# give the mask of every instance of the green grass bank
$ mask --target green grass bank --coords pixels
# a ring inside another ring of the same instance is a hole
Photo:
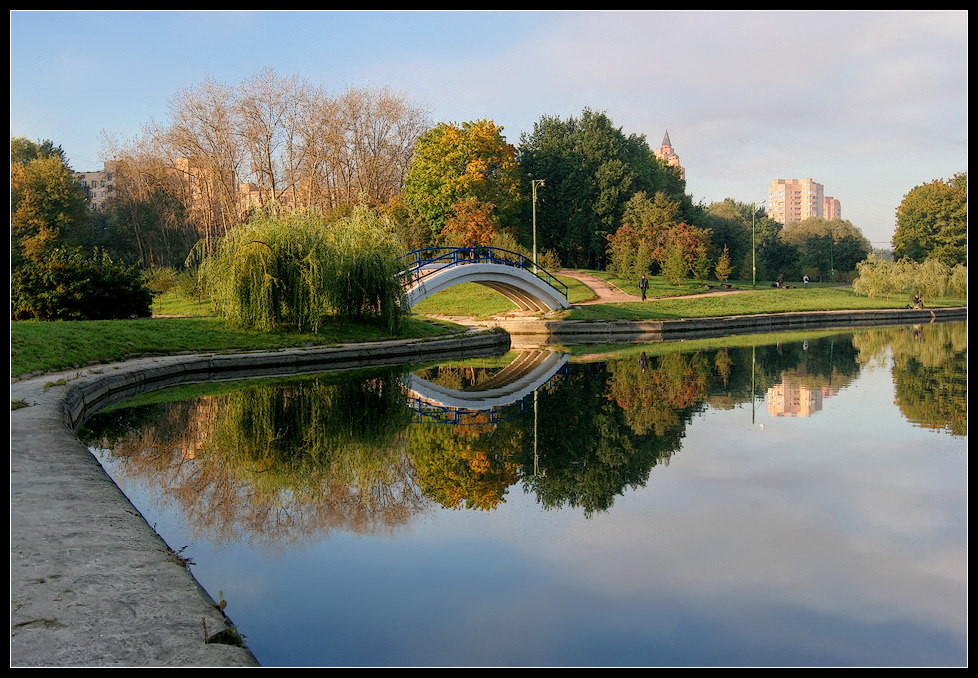
[[[154,318],[110,321],[11,322],[11,377],[17,378],[24,375],[75,369],[94,364],[114,362],[137,356],[201,351],[216,352],[280,349],[305,346],[321,346],[411,338],[431,338],[460,332],[462,327],[425,316],[447,315],[483,318],[514,311],[513,305],[501,295],[477,284],[470,283],[447,290],[419,304],[398,335],[392,335],[376,323],[336,320],[317,335],[284,331],[268,333],[235,329],[211,314],[208,305],[170,293],[154,300]],[[747,283],[733,283],[736,293],[707,297],[704,284],[691,281],[675,287],[653,277],[650,293],[651,300],[582,306],[554,314],[557,319],[591,321],[624,320],[661,320],[737,316],[791,312],[905,308],[909,300],[883,297],[871,299],[854,294],[850,289],[814,285],[809,288],[772,289],[769,283],[759,283],[755,290]],[[560,277],[569,287],[569,300],[576,305],[593,298],[592,290],[570,277]],[[628,293],[638,294],[635,282],[619,280],[605,273],[591,271]],[[945,298],[926,301],[930,307],[966,307],[967,299]]]

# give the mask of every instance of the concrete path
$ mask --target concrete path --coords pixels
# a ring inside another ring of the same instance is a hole
[[[574,305],[585,305],[631,301],[640,301],[640,297],[631,295],[626,293],[616,286],[613,286],[606,281],[590,274],[574,270],[561,270],[557,274],[578,280],[592,290],[595,294],[594,298],[583,302],[579,302]]]
[[[69,383],[92,378],[92,369],[87,371],[36,378],[11,385],[11,401],[28,405],[11,412],[10,553],[11,611],[10,666],[257,666],[248,649],[205,642],[204,623],[210,635],[225,629],[226,620],[209,597],[107,475],[90,452],[65,424],[62,405]],[[45,385],[68,379],[57,387]]]

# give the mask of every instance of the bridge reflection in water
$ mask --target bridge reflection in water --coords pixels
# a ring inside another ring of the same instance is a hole
[[[520,352],[508,366],[486,381],[463,389],[450,388],[437,384],[413,374],[408,377],[409,405],[417,414],[417,422],[460,425],[497,423],[531,407],[536,394],[550,392],[567,374],[569,355],[545,350],[526,350]]]

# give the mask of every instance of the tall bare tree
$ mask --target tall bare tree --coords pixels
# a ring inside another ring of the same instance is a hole
[[[276,201],[292,208],[317,207],[328,211],[365,200],[374,205],[386,205],[400,195],[416,142],[430,125],[428,111],[409,102],[405,95],[385,89],[350,89],[337,97],[297,76],[282,77],[270,68],[232,87],[209,78],[176,94],[169,102],[166,121],[149,123],[139,147],[148,147],[179,181],[165,190],[181,202],[187,220],[195,226],[207,252],[213,252],[213,243],[247,218],[250,210]],[[124,176],[138,183],[140,174],[128,171]],[[138,184],[128,189],[132,195],[143,195]],[[127,155],[146,155],[133,151]]]

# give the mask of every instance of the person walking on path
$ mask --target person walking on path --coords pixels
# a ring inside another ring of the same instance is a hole
[[[649,284],[648,280],[645,274],[642,274],[641,278],[638,284],[638,286],[641,292],[641,300],[645,302]]]
[[[804,275],[803,279],[804,287],[806,290],[808,288],[809,280],[810,282],[809,276],[805,275]]]

